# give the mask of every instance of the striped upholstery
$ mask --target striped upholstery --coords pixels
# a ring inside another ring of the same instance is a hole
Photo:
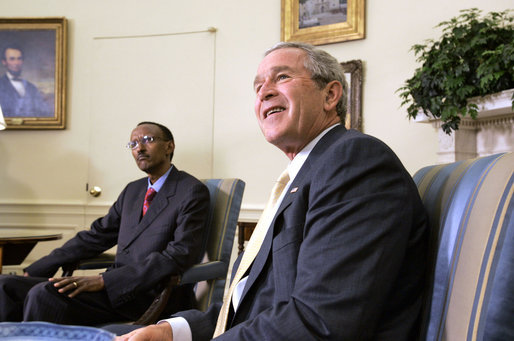
[[[234,241],[234,237],[240,210],[245,184],[241,179],[208,179],[202,181],[209,188],[211,204],[208,223],[210,233],[205,235],[204,245],[206,244],[207,259],[211,261],[217,260],[226,263],[228,268]],[[203,295],[199,303],[199,308],[205,310],[212,302],[222,301],[225,284],[225,278],[210,281],[207,293]]]
[[[429,309],[425,326],[426,340],[448,340],[452,341],[473,340],[514,340],[514,185],[514,153],[507,153],[422,168],[413,176],[430,218],[432,261],[434,271],[430,280],[432,284]]]

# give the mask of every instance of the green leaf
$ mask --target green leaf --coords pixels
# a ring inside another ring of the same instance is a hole
[[[476,8],[462,10],[458,16],[442,22],[435,27],[442,28],[442,35],[438,40],[428,39],[422,44],[416,44],[411,48],[421,66],[415,70],[413,75],[397,92],[402,100],[401,106],[407,106],[408,116],[413,117],[421,110],[441,119],[443,129],[447,132],[458,129],[461,117],[465,116],[476,117],[477,107],[467,104],[467,98],[514,88],[514,18],[512,9],[501,12],[491,12],[482,16],[482,12]]]

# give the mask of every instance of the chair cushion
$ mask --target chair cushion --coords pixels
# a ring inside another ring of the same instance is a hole
[[[11,340],[15,341],[22,340],[26,341],[31,340],[35,341],[39,340],[43,341],[58,340],[74,341],[72,340],[97,341],[109,341],[114,340],[115,335],[107,331],[100,329],[91,327],[77,326],[61,325],[44,322],[24,322],[20,323],[8,322],[0,323],[0,340]]]

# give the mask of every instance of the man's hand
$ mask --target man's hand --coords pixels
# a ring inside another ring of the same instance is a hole
[[[156,325],[150,325],[146,327],[135,330],[127,334],[117,337],[116,337],[115,341],[173,341],[173,334],[172,329],[169,323],[164,322]]]
[[[61,293],[67,292],[69,297],[72,298],[81,292],[94,292],[102,290],[104,288],[104,284],[103,277],[100,275],[96,276],[74,276],[70,277],[50,278],[49,281],[54,282],[54,286],[61,289],[57,290]]]

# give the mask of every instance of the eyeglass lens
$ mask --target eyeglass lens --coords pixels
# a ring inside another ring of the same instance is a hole
[[[130,141],[127,144],[127,148],[132,149],[134,149],[138,147],[139,143],[145,145],[154,141],[154,137],[152,136],[146,136],[146,135],[141,138],[142,139]]]

